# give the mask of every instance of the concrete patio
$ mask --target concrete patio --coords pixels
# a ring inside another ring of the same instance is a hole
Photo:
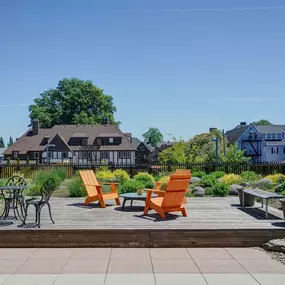
[[[70,285],[77,284],[116,285],[120,284],[129,285],[171,285],[175,284],[184,285],[192,284],[197,285],[237,285],[241,284],[252,285],[283,285],[285,278],[285,266],[277,261],[273,260],[267,253],[258,249],[250,248],[163,248],[156,249],[136,248],[129,249],[115,248],[83,248],[53,249],[47,248],[37,249],[26,248],[28,249],[0,249],[0,284],[11,285],[19,284],[26,285]]]

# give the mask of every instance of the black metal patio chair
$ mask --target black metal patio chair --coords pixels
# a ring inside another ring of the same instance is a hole
[[[0,217],[8,217],[9,215],[10,209],[14,209],[19,205],[14,205],[14,203],[18,204],[19,203],[22,216],[24,216],[24,208],[25,198],[23,195],[22,191],[19,193],[17,197],[15,197],[15,192],[7,190],[2,190],[1,193],[2,198],[3,196],[4,202],[4,209],[3,213]],[[26,186],[27,184],[23,177],[17,175],[13,175],[15,176],[10,177],[6,183],[6,186]],[[14,212],[15,216],[17,215]],[[16,199],[17,201],[14,200]]]
[[[48,207],[50,219],[51,219],[52,223],[55,223],[52,217],[51,211],[51,207],[49,201],[52,194],[56,188],[56,184],[54,179],[50,178],[43,184],[40,190],[41,198],[40,200],[34,200],[26,201],[25,206],[25,216],[22,227],[26,225],[26,220],[28,213],[28,209],[31,204],[35,207],[35,212],[36,216],[35,221],[35,226],[37,226],[40,228],[41,215],[41,211],[44,206],[47,205]]]

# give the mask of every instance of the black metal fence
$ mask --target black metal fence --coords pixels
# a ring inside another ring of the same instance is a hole
[[[206,163],[184,164],[166,164],[144,165],[94,165],[62,164],[34,164],[30,165],[24,164],[17,164],[4,165],[0,165],[0,178],[8,178],[17,173],[23,174],[27,178],[32,178],[34,173],[38,171],[50,170],[56,167],[66,168],[67,177],[72,177],[78,170],[85,169],[91,169],[95,170],[102,169],[108,169],[112,171],[119,169],[125,169],[130,175],[132,177],[139,172],[147,172],[154,175],[159,175],[163,173],[175,171],[177,169],[189,169],[193,172],[202,171],[208,174],[217,171],[222,171],[226,173],[231,173],[240,174],[245,171],[253,171],[258,174],[267,175],[277,173],[281,173],[285,174],[285,163],[228,163],[212,164]]]

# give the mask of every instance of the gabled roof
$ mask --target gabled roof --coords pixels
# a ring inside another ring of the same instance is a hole
[[[251,125],[240,126],[241,125],[238,126],[232,130],[226,132],[225,134],[230,144],[235,144],[241,136],[248,128]],[[260,134],[265,133],[281,133],[285,132],[285,125],[253,125]]]
[[[258,125],[254,127],[259,131],[257,132],[264,133],[280,133],[284,132],[284,129],[282,128],[278,125]]]
[[[133,138],[132,139],[132,143],[135,148],[136,148],[143,142],[139,140],[139,139],[135,137]]]
[[[39,129],[39,133],[36,135],[32,135],[32,130],[29,130],[20,138],[8,149],[5,152],[6,155],[12,154],[12,151],[19,151],[20,154],[25,154],[29,151],[44,151],[46,145],[41,145],[43,137],[50,137],[50,143],[57,134],[66,142],[65,143],[69,141],[70,137],[74,137],[75,134],[86,134],[88,138],[87,145],[93,145],[96,138],[101,134],[109,135],[111,137],[115,135],[122,138],[122,143],[119,145],[108,145],[100,146],[100,150],[135,150],[134,146],[133,146],[128,137],[121,132],[117,125],[108,124],[104,125],[97,124],[99,125],[55,125],[54,127],[47,129]],[[69,146],[73,151],[81,149],[81,146]]]
[[[0,148],[0,155],[2,155],[7,149],[8,148]]]
[[[237,127],[234,129],[226,132],[225,135],[226,136],[229,143],[231,144],[235,144],[242,135],[248,128],[250,126],[246,125],[248,126],[243,126]]]

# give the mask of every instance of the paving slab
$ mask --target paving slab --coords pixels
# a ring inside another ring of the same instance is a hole
[[[14,274],[16,275],[11,275],[8,279],[4,284],[7,285],[18,285],[16,284],[23,285],[53,285],[55,281],[58,276],[57,274]]]
[[[198,285],[207,285],[207,284],[202,274],[170,274],[166,273],[168,274],[155,274],[156,284],[157,285],[171,285],[175,284],[180,285],[191,285],[189,284]]]
[[[152,260],[154,271],[154,273],[200,273],[199,269],[198,268],[192,259],[188,258],[189,259],[154,259]]]
[[[258,281],[260,285],[284,285],[285,283],[285,274],[252,274],[253,277]]]
[[[242,285],[240,284],[249,285],[259,285],[259,283],[249,274],[204,274],[204,278],[206,279],[208,285]]]
[[[120,284],[127,285],[157,285],[155,282],[154,275],[152,274],[108,274],[106,278],[106,281],[104,285],[116,285]]]
[[[60,274],[57,279],[54,285],[76,285],[80,284],[89,285],[104,285],[105,280],[106,276],[105,274]]]

